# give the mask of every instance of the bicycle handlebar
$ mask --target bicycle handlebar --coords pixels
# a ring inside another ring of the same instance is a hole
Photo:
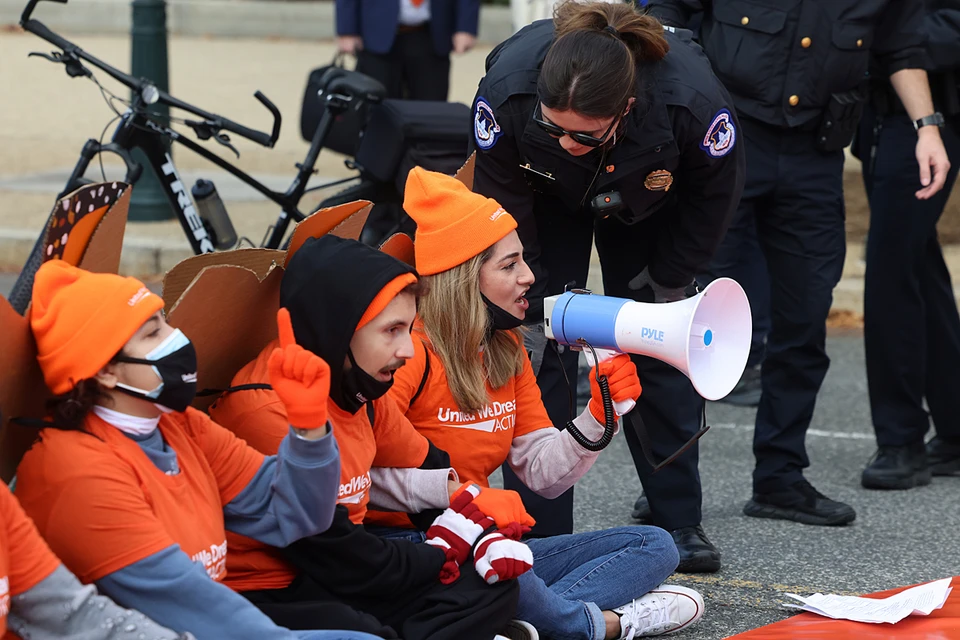
[[[148,81],[136,78],[119,70],[89,54],[73,43],[57,34],[39,21],[29,18],[39,0],[30,0],[21,17],[21,27],[67,53],[71,54],[104,72],[122,84],[141,94],[144,88],[152,84]],[[253,95],[273,114],[274,123],[270,134],[249,128],[217,115],[212,114],[178,99],[163,91],[158,91],[158,102],[179,109],[183,110],[210,121],[220,128],[236,134],[268,148],[273,148],[279,136],[282,119],[279,110],[262,92],[258,91]],[[66,4],[67,0],[52,0]]]

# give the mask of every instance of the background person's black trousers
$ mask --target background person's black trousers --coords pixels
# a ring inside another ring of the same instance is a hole
[[[914,193],[921,188],[915,150],[917,135],[907,114],[889,115],[880,119],[869,109],[860,123],[860,154],[865,159],[863,176],[871,211],[867,248],[864,303],[864,336],[870,405],[879,446],[901,446],[921,443],[931,424],[922,400],[926,401],[938,434],[948,440],[960,440],[960,403],[956,400],[960,387],[960,322],[950,276],[944,261],[936,228],[960,167],[960,122],[955,120],[940,132],[952,165],[944,189],[928,200],[917,200]],[[871,163],[870,151],[875,145],[877,151]]]
[[[549,214],[537,214],[538,241],[541,248],[540,264],[548,272],[548,290],[551,295],[563,292],[565,284],[574,280],[578,287],[585,287],[594,232],[602,269],[605,295],[652,302],[652,291],[630,291],[627,283],[643,270],[657,233],[659,221],[683,212],[662,210],[650,219],[631,227],[611,218],[597,223],[587,214],[572,216],[551,208]],[[669,366],[646,357],[634,356],[643,390],[635,411],[639,411],[647,427],[657,460],[662,460],[677,450],[699,430],[703,401],[683,374]],[[701,519],[701,490],[698,469],[698,446],[694,445],[680,457],[655,475],[643,456],[628,419],[623,429],[652,511],[654,524],[668,530],[699,524]],[[573,417],[570,412],[571,396],[576,390],[578,353],[566,349],[559,359],[549,342],[537,377],[546,409],[555,425],[562,426]],[[538,521],[535,531],[538,535],[554,535],[572,532],[572,490],[553,501],[544,500],[526,489],[504,465],[505,487],[520,491],[528,510]]]
[[[762,395],[757,413],[753,449],[757,461],[753,476],[754,491],[775,492],[802,479],[802,470],[810,465],[804,443],[818,393],[830,363],[825,350],[826,321],[832,302],[832,292],[841,275],[846,248],[842,181],[844,152],[820,152],[814,148],[814,131],[773,127],[741,116],[741,139],[746,145],[747,176],[738,215],[756,219],[758,240],[766,258],[771,284],[771,324],[762,371]]]
[[[448,55],[437,55],[434,50],[428,24],[413,30],[398,32],[392,48],[388,54],[377,54],[363,50],[358,52],[356,70],[381,82],[387,88],[386,98],[393,99],[447,101],[449,89],[450,60]]]

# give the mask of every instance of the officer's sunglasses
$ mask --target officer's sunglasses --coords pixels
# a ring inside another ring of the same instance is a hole
[[[563,137],[568,136],[577,143],[586,146],[594,148],[601,146],[606,140],[615,126],[617,126],[622,118],[622,115],[614,119],[603,134],[599,137],[595,137],[586,133],[568,131],[551,122],[545,120],[542,111],[542,104],[538,98],[537,107],[533,115],[533,119],[536,124],[550,136],[558,139]]]

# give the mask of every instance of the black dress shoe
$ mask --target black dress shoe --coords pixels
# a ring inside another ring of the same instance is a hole
[[[712,543],[707,538],[701,525],[674,529],[671,533],[678,550],[680,559],[677,572],[686,573],[711,573],[719,571],[721,567],[720,553]]]
[[[758,406],[762,394],[761,381],[761,367],[758,365],[746,368],[737,384],[731,392],[726,396],[717,401],[720,402],[738,406],[747,406],[754,407]]]
[[[636,501],[632,512],[631,517],[643,524],[652,524],[652,513],[647,499],[644,493],[641,494]]]
[[[752,517],[789,520],[811,525],[830,526],[844,525],[853,522],[856,516],[854,509],[848,505],[828,498],[819,492],[807,480],[803,479],[779,491],[767,493],[754,493],[752,498],[743,509],[745,515]]]
[[[925,448],[922,444],[902,446],[884,446],[880,447],[875,457],[862,473],[861,482],[862,486],[869,489],[880,489],[903,490],[930,484],[931,480],[931,471],[928,464]]]
[[[933,476],[943,476],[960,475],[960,442],[951,442],[937,436],[930,440],[926,445],[926,450],[927,460]]]

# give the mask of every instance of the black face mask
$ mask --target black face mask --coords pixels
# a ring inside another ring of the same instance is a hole
[[[489,327],[490,332],[498,330],[508,330],[516,328],[522,324],[523,320],[506,311],[493,303],[482,294],[480,294],[485,304],[490,322]]]
[[[384,396],[392,386],[394,382],[393,378],[388,382],[382,382],[365,372],[357,363],[351,350],[347,350],[347,356],[352,366],[343,372],[341,381],[342,401],[346,406],[340,407],[351,413],[356,413],[365,404]]]
[[[178,412],[185,411],[195,398],[197,389],[197,359],[195,347],[178,328],[162,343],[143,358],[135,358],[121,355],[115,359],[120,362],[150,365],[161,380],[160,386],[148,391],[120,383],[116,385],[117,390],[132,396],[148,400],[161,407]]]

